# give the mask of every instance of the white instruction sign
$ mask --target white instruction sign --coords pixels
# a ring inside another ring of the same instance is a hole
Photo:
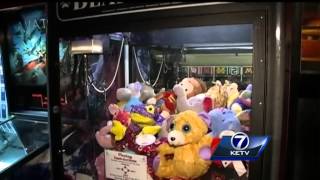
[[[121,152],[117,151],[105,150],[105,170],[106,178],[117,180],[146,180],[148,179],[147,168],[147,157],[142,155],[138,155]]]

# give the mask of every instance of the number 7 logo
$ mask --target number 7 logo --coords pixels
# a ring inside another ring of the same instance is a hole
[[[238,132],[232,136],[231,140],[231,144],[234,149],[238,150],[242,150],[246,149],[249,145],[249,138],[246,133],[240,132]]]

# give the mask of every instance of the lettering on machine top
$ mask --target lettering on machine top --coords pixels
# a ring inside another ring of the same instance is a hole
[[[156,3],[148,2],[150,3],[142,2],[133,2],[109,1],[102,1],[98,2],[56,2],[57,18],[61,21],[69,21],[85,19],[92,18],[96,18],[104,16],[137,12],[147,10],[151,10],[157,8],[161,8],[175,6],[185,4],[191,4],[184,2],[170,2]]]

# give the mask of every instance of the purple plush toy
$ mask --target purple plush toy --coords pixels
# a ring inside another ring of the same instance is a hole
[[[230,109],[237,115],[243,111],[246,110],[251,109],[251,100],[252,88],[252,84],[249,84],[245,90],[241,92],[241,93],[237,99],[232,104]]]

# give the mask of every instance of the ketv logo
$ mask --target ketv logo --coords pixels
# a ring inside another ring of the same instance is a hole
[[[267,136],[250,136],[250,137],[246,134],[242,132],[238,132],[231,136],[223,136],[219,144],[215,150],[211,158],[211,160],[257,160],[261,155],[266,146],[269,141],[270,138]]]

